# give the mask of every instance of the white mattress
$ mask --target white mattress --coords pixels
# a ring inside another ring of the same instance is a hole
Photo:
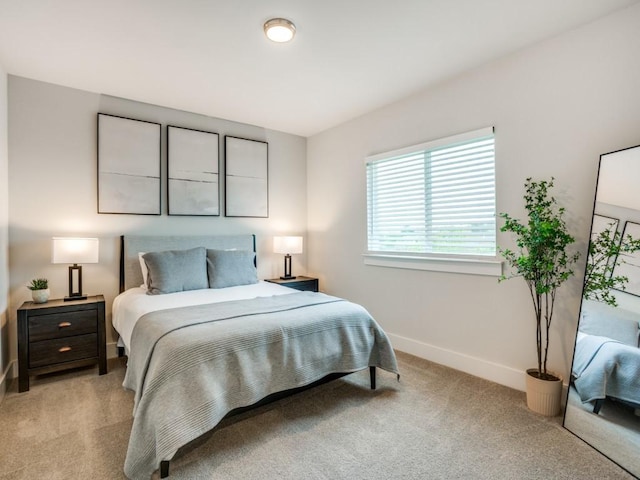
[[[298,291],[278,284],[262,281],[255,284],[215,289],[204,289],[160,295],[146,295],[146,288],[138,287],[127,290],[115,298],[112,307],[112,325],[120,335],[119,346],[122,342],[128,355],[131,337],[136,321],[145,314],[153,311],[186,306],[263,297],[293,293]]]

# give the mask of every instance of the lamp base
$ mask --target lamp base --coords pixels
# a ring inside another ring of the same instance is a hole
[[[81,294],[77,295],[67,296],[64,297],[64,301],[87,300],[87,295]]]
[[[64,297],[64,301],[83,300],[88,297],[82,293],[82,266],[75,264],[73,266],[69,266],[69,296]],[[77,291],[74,287],[74,279],[77,279]]]
[[[286,254],[284,258],[284,276],[281,276],[280,279],[285,280],[291,280],[296,278],[296,276],[292,276],[291,273],[291,261],[292,259],[290,254]]]

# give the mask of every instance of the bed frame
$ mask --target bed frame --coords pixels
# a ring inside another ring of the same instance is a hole
[[[607,398],[595,400],[594,403],[593,413],[597,415],[605,403],[606,400],[613,401],[624,405],[629,408],[636,410],[640,410],[640,403],[631,402],[619,399],[615,397],[607,396],[605,397]]]
[[[138,253],[145,252],[192,248],[204,246],[209,249],[232,249],[256,251],[255,235],[226,235],[204,236],[151,236],[121,235],[120,268],[120,294],[128,289],[140,286],[143,282]],[[272,394],[250,406],[237,408],[229,412],[224,418],[228,418],[247,411],[342,377],[352,372],[330,374],[312,384]],[[170,460],[165,460],[160,463],[160,478],[167,478],[169,474]],[[376,389],[376,367],[369,366],[371,391]],[[118,356],[124,356],[124,348],[118,347]]]

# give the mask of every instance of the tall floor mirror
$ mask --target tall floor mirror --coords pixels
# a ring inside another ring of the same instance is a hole
[[[611,459],[636,477],[640,477],[640,350],[639,345],[640,321],[640,146],[601,155],[584,287],[569,389],[564,418],[564,427]]]

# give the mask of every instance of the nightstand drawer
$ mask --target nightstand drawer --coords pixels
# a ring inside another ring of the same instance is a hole
[[[29,342],[33,342],[86,334],[97,332],[97,312],[94,310],[84,310],[61,313],[38,315],[30,317],[28,322],[29,334]]]
[[[286,284],[287,287],[293,288],[302,291],[311,291],[318,292],[318,282],[316,278],[312,280],[292,281]]]
[[[98,353],[97,340],[97,334],[80,335],[66,338],[61,338],[30,343],[29,348],[29,368],[34,368],[52,364],[66,362],[86,358],[97,357]]]
[[[318,278],[312,277],[301,276],[297,276],[289,279],[278,278],[270,279],[266,279],[267,282],[274,283],[299,290],[304,291],[309,291],[318,292],[319,286],[318,282]]]

